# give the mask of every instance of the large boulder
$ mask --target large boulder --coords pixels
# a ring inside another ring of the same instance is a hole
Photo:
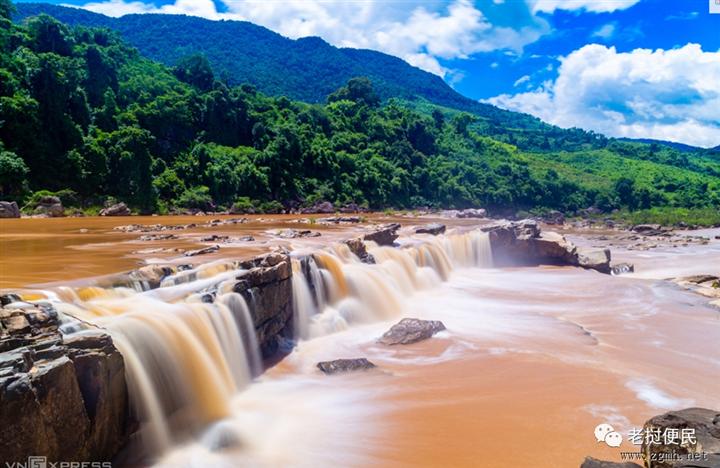
[[[404,318],[398,323],[392,326],[377,342],[387,345],[405,345],[428,339],[437,333],[446,329],[443,323],[439,321],[431,321],[412,318]]]
[[[607,274],[611,273],[610,263],[611,259],[611,251],[608,249],[577,248],[577,255],[578,263],[582,268],[591,269]]]
[[[363,239],[366,241],[371,241],[382,246],[392,246],[397,238],[398,236],[397,232],[401,226],[397,223],[391,223],[379,227],[373,232],[364,235]]]
[[[419,227],[415,229],[415,233],[420,234],[425,234],[438,235],[443,233],[446,231],[446,227],[444,224],[436,223],[432,223],[424,226]]]
[[[52,217],[60,217],[64,216],[64,208],[61,201],[59,197],[55,196],[42,196],[38,202],[35,208],[35,213],[41,215]]]
[[[337,359],[337,360],[321,362],[317,363],[318,369],[324,373],[329,375],[339,373],[364,370],[368,370],[376,368],[376,365],[365,358],[356,358],[352,359]]]
[[[330,202],[324,201],[322,202],[317,202],[312,206],[301,209],[301,213],[306,214],[327,214],[336,212],[334,205]]]
[[[292,286],[291,281],[292,269],[290,257],[286,254],[273,252],[240,263],[240,267],[246,270],[238,278],[232,290],[242,295],[248,305],[263,356],[269,357],[276,353],[284,335],[291,333],[292,329],[291,319],[293,314],[292,305]]]
[[[579,248],[560,234],[550,231],[541,231],[536,221],[532,220],[522,220],[513,222],[504,222],[482,227],[481,230],[488,233],[492,250],[494,265],[499,266],[526,265],[537,265],[544,264],[578,266],[589,269],[593,269],[603,273],[610,273],[610,259],[611,255],[609,250]]]
[[[647,438],[643,439],[642,450],[647,460],[652,460],[652,468],[687,468],[691,467],[708,468],[720,466],[720,411],[701,408],[690,408],[677,411],[672,411],[652,418],[646,422],[643,429],[646,435],[650,430],[655,433],[666,434],[669,429],[675,430],[682,434],[683,429],[692,434],[692,440],[687,436],[684,441],[680,435],[675,443],[647,443]]]
[[[107,207],[103,208],[100,212],[100,216],[130,216],[131,212],[125,203],[121,202],[119,203],[113,204]]]
[[[0,218],[20,218],[20,211],[18,206],[16,202],[0,201]]]
[[[3,443],[0,459],[2,464],[24,460],[33,455],[44,455],[50,462],[63,461],[110,461],[127,442],[129,430],[129,408],[123,358],[113,344],[111,337],[101,330],[83,332],[66,336],[60,335],[58,313],[48,304],[33,304],[13,300],[0,309],[0,439]]]

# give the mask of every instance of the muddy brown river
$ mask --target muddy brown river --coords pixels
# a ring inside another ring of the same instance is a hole
[[[720,310],[709,305],[707,299],[666,279],[691,274],[720,273],[720,229],[701,231],[711,241],[633,251],[618,231],[563,229],[563,233],[579,245],[611,246],[614,262],[633,262],[636,272],[615,277],[573,267],[532,267],[496,268],[486,261],[488,241],[472,229],[487,221],[373,215],[356,224],[325,224],[292,216],[255,216],[235,225],[226,217],[71,218],[0,220],[0,289],[57,300],[61,310],[74,311],[110,330],[127,361],[137,359],[137,372],[148,371],[143,348],[132,341],[133,328],[119,319],[127,314],[151,315],[164,308],[172,309],[215,278],[219,284],[234,271],[214,266],[195,281],[168,285],[168,295],[104,289],[89,298],[76,294],[84,286],[103,283],[103,278],[149,263],[224,265],[223,261],[249,257],[280,246],[295,251],[325,251],[319,274],[325,279],[328,301],[318,308],[299,302],[305,322],[302,339],[288,356],[257,378],[247,378],[251,355],[239,363],[219,355],[196,375],[175,375],[185,386],[202,389],[209,379],[244,381],[227,392],[203,393],[209,401],[196,410],[208,423],[192,437],[177,437],[177,421],[165,418],[146,427],[156,464],[163,466],[339,466],[578,467],[586,455],[620,462],[621,453],[640,450],[625,438],[617,449],[597,442],[592,432],[599,423],[609,423],[624,436],[657,413],[694,406],[720,409]],[[401,222],[401,249],[370,248],[379,265],[354,264],[329,246],[362,231],[367,222]],[[403,347],[377,345],[376,338],[404,316],[443,321],[447,329],[429,340]],[[318,361],[367,356],[381,371],[333,376],[320,375],[315,366]],[[157,401],[176,389],[140,386],[134,395],[152,415]],[[438,220],[448,225],[448,233],[437,237],[413,234],[412,226]],[[115,228],[129,224],[191,226],[180,229],[146,232],[126,232]],[[163,351],[185,360],[195,355],[191,346],[166,347]],[[281,238],[284,229],[320,232],[320,237]],[[187,258],[183,253],[212,245],[221,247],[216,252]],[[447,257],[447,265],[421,261],[424,251]],[[242,441],[224,450],[216,450],[217,442],[231,437]],[[197,330],[199,344],[212,348],[214,338]],[[176,236],[165,240],[140,240],[151,233]],[[300,299],[306,286],[299,283],[292,286]],[[163,340],[160,327],[147,337]]]

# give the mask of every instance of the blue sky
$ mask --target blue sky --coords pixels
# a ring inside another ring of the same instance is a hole
[[[577,126],[615,136],[667,139],[706,147],[720,145],[720,14],[708,13],[716,0],[395,0],[385,1],[341,0],[165,0],[159,1],[103,0],[67,0],[50,2],[78,6],[114,16],[130,13],[154,12],[191,14],[212,19],[241,19],[260,24],[289,37],[320,36],[334,45],[374,49],[401,57],[412,64],[443,77],[453,87],[466,96],[513,110],[527,112],[563,127]]]

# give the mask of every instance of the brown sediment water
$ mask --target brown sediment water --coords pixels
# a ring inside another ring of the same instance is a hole
[[[103,275],[130,269],[156,256],[132,253],[147,247],[197,248],[200,235],[254,235],[256,244],[222,246],[219,253],[196,258],[197,279],[188,283],[178,275],[153,291],[52,286],[41,289],[66,314],[103,325],[112,334],[125,358],[145,449],[160,466],[487,466],[578,467],[585,456],[620,461],[620,453],[639,450],[626,440],[619,449],[595,441],[595,425],[609,423],[624,436],[654,414],[690,406],[720,408],[720,348],[710,345],[720,341],[720,314],[702,299],[662,279],[674,272],[711,272],[720,262],[720,242],[647,252],[613,250],[616,259],[636,263],[636,274],[615,277],[570,267],[492,268],[487,237],[464,220],[444,236],[412,236],[408,229],[400,240],[405,249],[371,248],[378,265],[364,265],[333,241],[359,233],[360,226],[293,223],[293,217],[254,218],[248,223],[174,231],[181,239],[148,243],[135,240],[141,234],[112,231],[117,224],[201,224],[211,217],[119,219],[21,220],[0,223],[2,286],[7,288]],[[251,379],[258,360],[256,345],[241,342],[250,317],[240,295],[222,293],[237,271],[229,259],[250,255],[277,245],[316,252],[310,278],[294,274],[293,287],[299,343],[292,353],[262,376]],[[429,340],[407,346],[387,347],[377,343],[378,336],[403,317],[442,320],[448,329]],[[328,377],[315,369],[317,361],[365,356],[381,368],[377,371]],[[267,231],[284,228],[320,230],[320,238],[281,240]],[[210,285],[222,292],[215,304],[199,303],[197,293]],[[220,451],[212,448],[231,435],[242,443]],[[592,243],[584,232],[570,232],[576,243]],[[164,258],[176,262],[177,253]],[[373,220],[391,220],[374,214]],[[88,257],[73,258],[78,251]]]

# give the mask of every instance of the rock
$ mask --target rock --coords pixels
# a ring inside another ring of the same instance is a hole
[[[658,460],[652,462],[652,468],[664,468],[715,467],[720,466],[720,411],[701,408],[690,408],[677,411],[672,411],[652,418],[644,424],[644,433],[658,429],[662,435],[666,429],[676,429],[680,431],[687,429],[694,430],[695,444],[647,444],[643,440],[642,451],[648,460]],[[700,454],[696,460],[692,454],[708,453],[708,459],[704,459]],[[673,460],[672,453],[680,456],[683,460]]]
[[[611,253],[609,249],[578,248],[577,251],[578,264],[583,268],[596,270],[600,272],[609,274],[611,271],[610,267]]]
[[[686,282],[690,283],[699,284],[707,282],[720,280],[719,276],[704,274],[702,275],[695,275],[683,277],[677,279],[678,282]]]
[[[641,225],[636,225],[631,228],[631,231],[647,236],[657,236],[668,235],[671,229],[665,228],[658,224],[639,224]]]
[[[354,254],[364,263],[372,264],[376,262],[373,256],[367,252],[366,246],[361,238],[355,238],[344,241],[344,243],[349,247],[350,251]]]
[[[398,323],[392,326],[377,342],[387,345],[409,344],[428,339],[438,332],[446,329],[443,323],[439,321],[430,321],[411,318],[404,318]]]
[[[291,319],[293,314],[292,305],[292,287],[291,280],[292,270],[290,258],[286,253],[270,253],[247,261],[241,262],[239,266],[247,271],[239,276],[232,290],[242,295],[248,306],[255,328],[258,340],[263,356],[267,358],[275,354],[279,347],[283,334],[292,334],[292,328]]]
[[[317,363],[317,368],[324,373],[330,375],[339,373],[363,370],[369,370],[377,367],[376,365],[364,358],[356,358],[352,359],[337,359],[337,360],[321,362]]]
[[[631,462],[626,462],[620,463],[616,462],[604,461],[590,457],[586,457],[580,468],[642,468],[642,466]]]
[[[324,223],[330,223],[334,224],[345,223],[361,223],[361,217],[357,216],[337,216],[333,217],[321,218],[317,219],[317,222]]]
[[[631,273],[634,272],[634,266],[633,264],[625,263],[621,263],[611,266],[611,274],[615,276],[627,273]]]
[[[436,235],[444,233],[446,230],[446,226],[443,224],[436,223],[432,223],[415,229],[415,234],[427,234]]]
[[[364,209],[355,203],[350,203],[340,208],[340,212],[345,213],[357,213],[366,211],[368,210]]]
[[[188,251],[183,255],[190,257],[193,256],[203,255],[216,252],[220,249],[220,245],[213,245],[215,246],[211,246],[200,249]]]
[[[35,209],[35,214],[45,215],[51,217],[62,217],[64,214],[64,208],[59,197],[53,196],[44,196],[40,198],[40,199]]]
[[[0,218],[20,218],[20,211],[18,206],[16,202],[0,201]]]
[[[487,211],[484,209],[465,209],[457,212],[456,215],[457,218],[485,218],[487,215]]]
[[[199,240],[202,242],[224,242],[229,240],[229,236],[223,235],[211,234],[213,235],[203,237]]]
[[[290,239],[310,237],[318,237],[322,234],[316,231],[305,230],[286,229],[282,230],[273,232],[277,236],[284,239]]]
[[[492,251],[494,266],[533,265],[544,264],[578,266],[599,271],[603,273],[610,273],[610,250],[579,248],[558,233],[547,231],[541,232],[535,220],[522,220],[514,222],[504,222],[482,227],[481,230],[488,233]]]
[[[143,241],[152,241],[173,240],[178,239],[178,236],[173,234],[150,234],[144,235],[139,237],[138,240]]]
[[[322,201],[324,202],[319,202],[310,207],[303,208],[300,212],[304,214],[313,214],[330,213],[334,213],[335,209],[333,204],[327,201]]]
[[[398,236],[397,232],[401,226],[397,223],[393,223],[381,226],[371,233],[364,235],[363,240],[367,241],[371,241],[381,246],[392,246]]]
[[[154,265],[148,265],[131,272],[129,276],[132,280],[141,282],[146,284],[149,289],[154,289],[159,287],[164,278],[171,275],[175,272],[174,268],[170,266]]]
[[[100,212],[100,216],[130,216],[131,212],[124,202],[120,202],[104,208]]]
[[[44,455],[50,461],[62,461],[111,460],[127,442],[129,431],[129,408],[123,358],[114,346],[111,337],[102,331],[86,331],[66,336],[60,335],[57,312],[48,304],[23,304],[24,308],[0,308],[0,320],[4,323],[0,328],[0,439],[3,445],[0,461],[26,460],[30,455]],[[9,320],[16,325],[21,322],[26,325],[5,327]]]
[[[565,217],[563,213],[555,210],[552,210],[542,216],[541,220],[547,224],[559,225],[563,225],[565,222]]]

